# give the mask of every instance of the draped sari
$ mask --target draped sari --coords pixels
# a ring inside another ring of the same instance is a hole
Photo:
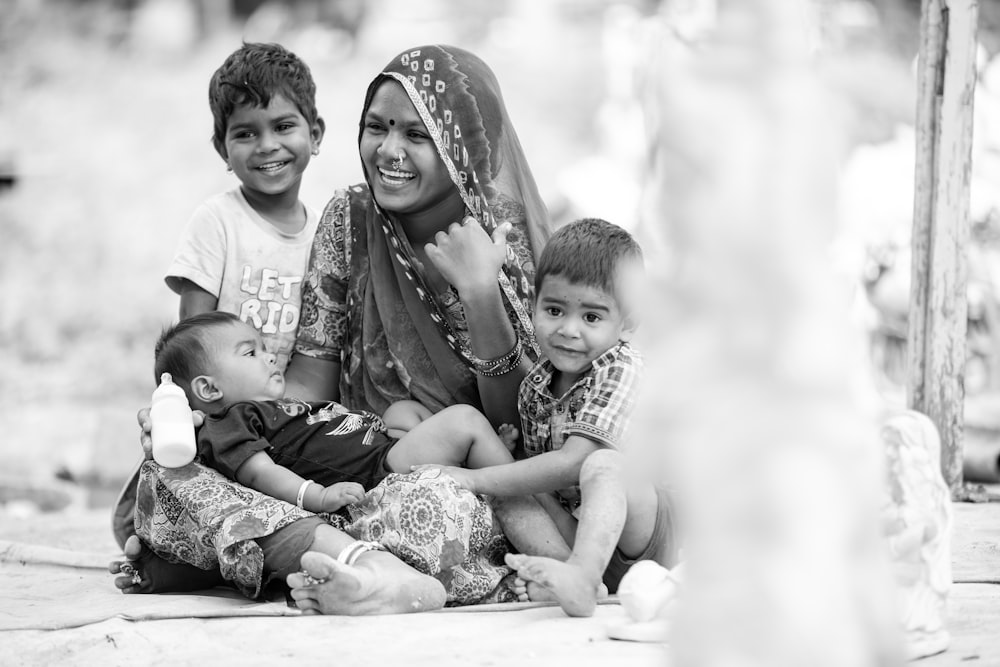
[[[337,191],[326,207],[315,238],[304,290],[296,353],[341,362],[340,401],[349,407],[381,413],[395,400],[416,399],[434,411],[459,402],[481,407],[464,311],[454,288],[439,294],[429,289],[396,218],[373,201],[366,184]],[[401,83],[416,108],[469,212],[491,233],[500,223],[511,222],[508,256],[498,279],[504,305],[524,352],[533,360],[538,355],[529,318],[535,259],[548,235],[547,215],[507,113],[494,75],[477,56],[449,46],[427,46],[409,50],[393,60],[368,88],[362,120],[377,86],[389,78]],[[499,582],[510,573],[501,558],[508,547],[488,503],[441,476],[391,475],[351,511],[352,522],[334,524],[358,539],[374,539],[414,568],[444,582],[451,605],[498,599]],[[136,533],[161,557],[206,568],[216,567],[251,598],[261,591],[264,555],[253,539],[271,534],[308,513],[246,488],[197,463],[170,471],[150,461],[143,464],[134,519]],[[407,519],[417,502],[423,508],[421,516],[437,517],[430,535],[427,523]],[[122,544],[129,527],[118,522],[115,533]]]

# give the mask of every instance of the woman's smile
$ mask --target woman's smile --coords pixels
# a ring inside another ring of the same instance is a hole
[[[389,187],[393,187],[405,185],[415,178],[416,174],[407,171],[389,170],[379,167],[378,171],[381,183]]]

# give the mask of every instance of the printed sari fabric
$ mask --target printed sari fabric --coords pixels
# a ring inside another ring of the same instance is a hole
[[[480,407],[464,311],[454,288],[440,294],[429,288],[397,219],[373,202],[367,186],[361,185],[336,193],[323,212],[303,290],[303,304],[296,353],[341,362],[341,402],[352,407],[381,413],[393,402],[411,397],[435,411],[458,402]],[[470,214],[490,233],[505,221],[513,226],[508,238],[508,258],[498,278],[507,312],[527,356],[538,358],[530,320],[535,260],[548,234],[547,215],[514,130],[508,118],[497,81],[487,66],[473,54],[452,47],[428,46],[409,50],[394,59],[369,87],[362,119],[377,88],[391,79],[401,84],[416,108]]]
[[[449,606],[516,600],[508,584],[512,574],[502,561],[510,547],[487,501],[458,487],[452,479],[431,469],[405,476],[393,474],[366,494],[365,500],[349,507],[349,519],[337,514],[321,514],[331,525],[358,539],[377,542],[417,571],[437,578],[445,587]],[[263,552],[254,539],[273,532],[310,513],[230,481],[212,469],[195,464],[168,470],[149,460],[140,470],[135,522],[136,534],[153,548],[158,555],[172,562],[185,562],[204,569],[219,568],[225,578],[251,599],[261,595],[264,571]]]

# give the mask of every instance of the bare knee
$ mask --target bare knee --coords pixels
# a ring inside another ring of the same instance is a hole
[[[447,414],[449,419],[453,423],[471,431],[478,431],[484,428],[492,432],[492,428],[489,422],[483,414],[476,408],[470,405],[464,404],[454,404],[443,409],[440,414]]]
[[[616,450],[605,448],[595,451],[586,457],[581,467],[580,474],[581,486],[587,480],[612,476],[616,478],[622,474],[622,455]]]

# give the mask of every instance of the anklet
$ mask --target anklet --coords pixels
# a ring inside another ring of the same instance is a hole
[[[359,540],[353,542],[343,549],[338,555],[336,560],[341,563],[350,566],[354,564],[362,553],[375,550],[382,551],[387,550],[380,543],[371,541],[363,541]],[[300,573],[305,580],[306,585],[316,585],[325,583],[328,579],[315,577],[303,568]]]
[[[384,551],[385,549],[382,545],[376,542],[359,540],[350,544],[342,550],[337,557],[337,561],[346,565],[353,565],[361,554],[368,551],[377,550]]]

